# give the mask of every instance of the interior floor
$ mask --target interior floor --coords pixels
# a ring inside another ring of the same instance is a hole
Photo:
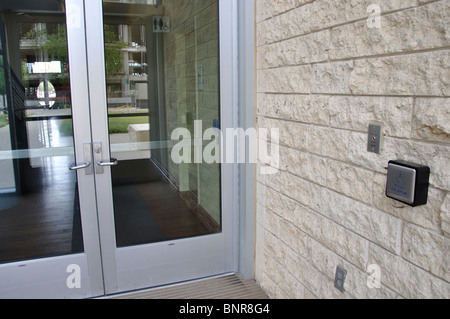
[[[121,161],[119,165],[112,168],[113,188],[113,193],[115,212],[116,239],[118,247],[150,243],[209,234],[211,231],[203,224],[180,196],[176,188],[172,186],[152,162],[148,159],[138,159],[140,160]]]
[[[66,157],[46,158],[44,167],[33,169],[35,178],[40,178],[36,183],[36,187],[25,194],[0,194],[0,263],[64,255],[82,252],[83,248],[76,179],[76,175],[68,169],[72,158]],[[179,196],[178,191],[165,180],[149,159],[145,160],[121,162],[113,172],[113,190],[115,210],[117,247],[121,247],[202,235],[209,233],[207,229]],[[136,176],[123,176],[134,171]]]

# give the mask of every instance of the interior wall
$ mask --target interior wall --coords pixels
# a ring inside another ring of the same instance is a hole
[[[194,138],[194,121],[202,121],[202,133],[207,129],[213,127],[213,123],[220,121],[219,114],[219,63],[218,32],[218,14],[217,1],[205,0],[166,0],[161,3],[164,8],[164,15],[170,17],[171,31],[163,34],[164,50],[165,100],[168,138],[176,128],[187,128]],[[197,206],[208,213],[216,223],[220,224],[220,164],[194,163],[187,163],[177,164],[170,160],[172,148],[168,148],[169,163],[167,169],[178,185],[180,190],[193,207]]]

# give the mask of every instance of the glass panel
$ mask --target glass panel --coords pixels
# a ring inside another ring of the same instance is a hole
[[[182,0],[160,0],[157,6],[140,4],[136,1],[123,1],[137,4],[116,4],[104,1],[104,29],[110,142],[112,157],[119,159],[119,165],[112,167],[114,207],[117,245],[121,247],[211,234],[221,232],[220,162],[195,160],[194,137],[196,132],[202,136],[207,129],[212,128],[217,132],[219,127],[219,65],[218,6],[217,1],[205,0],[188,1]],[[184,154],[192,154],[183,161],[179,162],[179,136],[172,141],[172,132],[184,131]],[[204,149],[219,142],[211,138],[202,142]]]
[[[71,164],[75,162],[74,154],[71,109],[71,102],[65,17],[63,10],[63,2],[43,1],[38,13],[30,10],[37,7],[32,1],[13,1],[0,4],[0,34],[1,40],[0,61],[0,257],[0,263],[78,253],[84,251],[82,238],[76,174],[68,169]],[[48,10],[48,15],[41,14]]]

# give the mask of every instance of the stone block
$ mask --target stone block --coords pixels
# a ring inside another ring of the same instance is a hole
[[[352,94],[371,95],[381,95],[436,96],[446,96],[450,95],[450,50],[439,51],[369,59],[355,60],[353,70],[350,77],[348,90],[344,85],[342,91],[337,93],[345,93],[349,90]]]
[[[294,199],[304,205],[308,207],[310,200],[310,185],[311,183],[299,177],[294,175],[287,172],[280,172],[279,179],[279,189],[281,193],[286,195]]]
[[[342,128],[355,131],[367,132],[370,123],[380,123],[382,126],[383,134],[390,136],[394,136],[408,138],[411,136],[411,116],[413,105],[413,98],[408,98],[386,97],[354,96],[332,96],[329,103],[330,119],[330,126],[337,128]]]
[[[267,118],[264,123],[264,126],[260,126],[260,128],[265,128],[269,130],[268,133],[270,133],[270,129],[275,128],[279,128],[280,138],[280,144],[283,145],[302,150],[307,148],[307,125],[299,123]]]
[[[264,109],[264,113],[266,116],[309,124],[328,125],[330,121],[329,108],[329,103],[330,97],[323,95],[311,95],[291,94],[287,95],[271,94],[267,94],[263,97]]]
[[[308,65],[304,66],[298,66],[264,70],[259,72],[263,72],[263,83],[259,83],[259,85],[264,85],[258,89],[271,93],[310,93],[311,81],[310,79],[311,75],[311,66]]]
[[[328,163],[328,167],[326,175],[327,181],[326,185],[331,189],[337,192],[369,204],[372,204],[372,199],[373,189],[372,191],[374,172],[360,168],[337,161],[329,160]]]
[[[346,1],[339,1],[317,0],[310,3],[304,0],[304,5],[301,5],[294,9],[264,21],[264,43],[273,43],[285,39],[340,25],[349,21],[354,21],[362,19],[369,18],[370,13],[367,12],[368,7],[373,4],[372,0],[359,1],[350,3]],[[381,13],[412,7],[416,5],[416,0],[383,0],[379,2]],[[266,13],[265,17],[269,16]]]
[[[417,98],[415,104],[413,116],[413,136],[416,138],[447,143],[450,143],[450,98]]]
[[[414,225],[407,223],[404,228],[403,236],[402,255],[405,259],[416,265],[445,280],[450,282],[450,260],[449,256],[450,248],[450,238],[441,235],[429,230],[424,229]]]
[[[399,293],[401,297],[412,299],[446,299],[450,298],[450,285],[449,283],[434,276],[419,267],[415,266],[402,258],[391,253],[371,243],[369,253],[369,264],[375,264],[379,266],[381,270],[381,282],[382,284]]]
[[[351,298],[351,296],[347,294],[343,294],[333,287],[333,281],[325,275],[312,265],[292,251],[290,251],[288,256],[287,263],[287,267],[292,274],[310,291],[312,295],[318,298],[327,299],[342,299]]]
[[[308,127],[308,151],[315,154],[330,158],[344,161],[348,161],[349,142],[349,138],[351,135],[351,133],[347,131],[318,126],[312,126],[312,125]],[[367,148],[367,140],[366,142],[366,150]]]
[[[390,251],[395,252],[398,250],[398,242],[401,235],[401,220],[368,205],[320,186],[315,185],[311,187],[311,193],[315,195],[311,199],[311,208],[315,211],[323,215],[349,230],[381,246]]]
[[[293,149],[284,147],[281,147],[280,152],[280,159],[281,169],[285,170],[293,174],[301,177],[315,183],[325,186],[327,181],[327,160],[319,156],[316,156],[308,153]]]
[[[347,94],[351,93],[350,90],[350,81],[353,69],[354,68],[353,61],[346,61],[344,62],[322,63],[314,65],[312,71],[311,88],[311,92],[316,93],[324,93]]]
[[[358,268],[316,241],[312,239],[309,242],[309,262],[315,266],[318,270],[327,275],[327,277],[330,281],[334,281],[334,276],[337,264],[338,265],[342,266],[347,272],[346,282],[344,286],[346,293],[356,298],[369,299],[393,299],[397,297],[396,293],[384,286],[374,289],[368,287],[367,282],[369,275],[366,270]]]
[[[261,48],[264,52],[264,56],[261,60],[262,63],[261,68],[270,68],[288,66],[299,65],[309,63],[324,61],[328,60],[328,50],[330,39],[330,34],[329,30],[322,31],[306,35],[267,45]]]
[[[339,59],[361,57],[392,53],[404,52],[434,48],[444,47],[450,45],[450,9],[448,1],[440,1],[429,5],[393,13],[381,16],[381,28],[369,28],[366,20],[357,22],[334,28],[331,31],[331,42],[329,54],[331,59]]]
[[[300,229],[319,242],[347,260],[362,268],[364,267],[364,258],[367,244],[367,240],[351,231],[323,216],[309,209],[303,209],[296,217]]]

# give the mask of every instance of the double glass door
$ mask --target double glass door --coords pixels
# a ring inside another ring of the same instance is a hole
[[[228,103],[223,91],[227,79],[221,72],[224,59],[219,60],[221,43],[228,38],[219,31],[231,20],[232,3],[204,0],[116,1],[110,0],[14,1],[1,1],[0,101],[0,298],[78,298],[104,295],[189,280],[233,271],[235,266],[231,205],[223,200],[223,195],[232,184],[235,168],[216,161],[198,161],[191,137],[210,129],[217,130],[228,125],[221,106]],[[220,140],[208,140],[203,145],[220,145]],[[183,136],[173,132],[187,132]]]

